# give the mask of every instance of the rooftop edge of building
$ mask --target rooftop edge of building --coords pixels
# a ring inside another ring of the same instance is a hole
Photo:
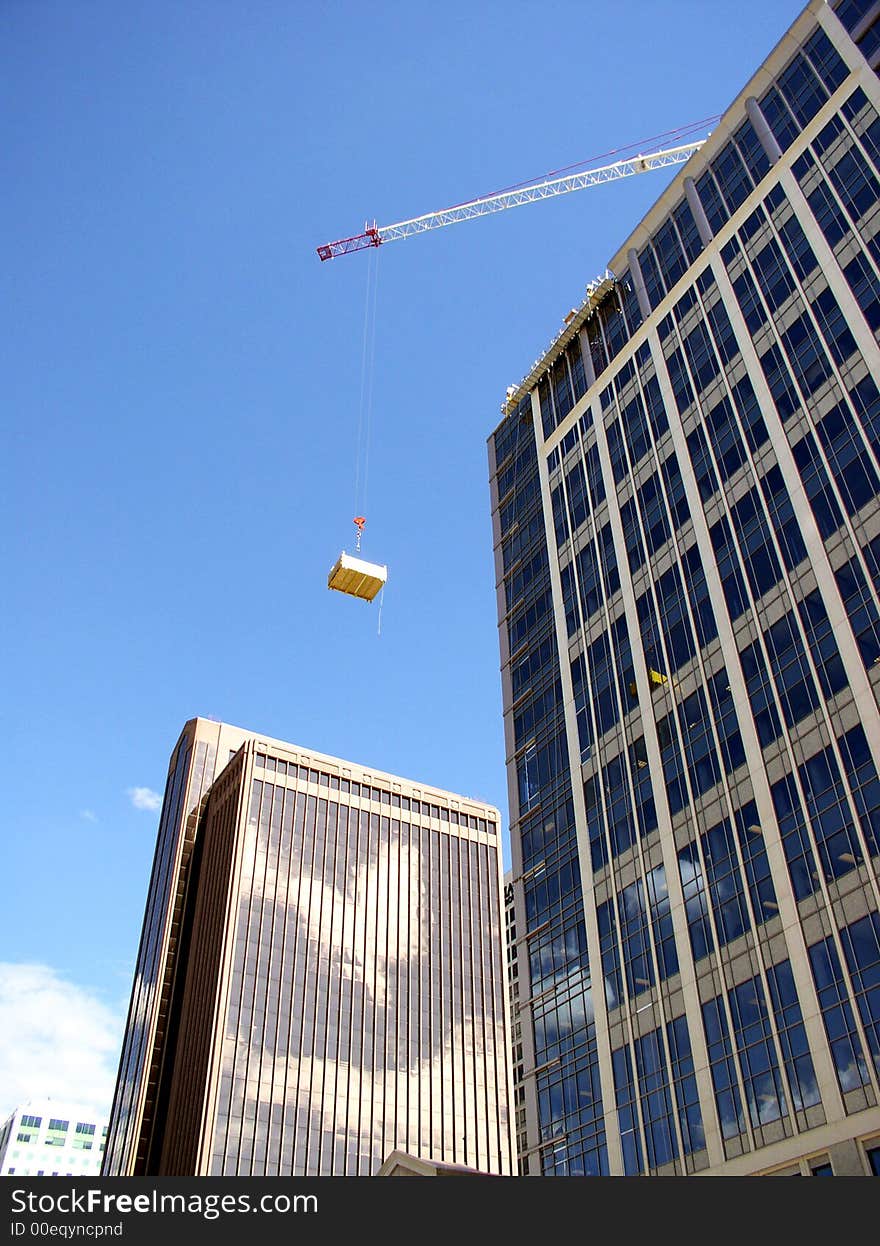
[[[683,193],[684,178],[694,178],[705,169],[729,137],[732,123],[745,108],[745,102],[750,96],[759,94],[771,84],[774,74],[795,51],[820,12],[826,10],[839,21],[827,0],[809,0],[804,7],[733,100],[724,110],[715,128],[700,149],[685,162],[610,260],[604,274],[589,283],[580,306],[567,314],[559,331],[519,383],[509,387],[502,407],[503,417],[487,436],[489,441],[520,402],[533,388],[609,294],[619,272],[627,268],[629,251],[644,245]]]
[[[480,811],[483,816],[493,816],[500,830],[502,823],[501,811],[489,802],[458,792],[395,773],[378,769],[360,762],[327,754],[297,743],[278,739],[220,720],[196,715],[186,721],[178,737],[178,741],[191,725],[195,730],[199,724],[219,728],[225,728],[238,733],[270,751],[283,751],[305,756],[331,768],[346,768],[372,780],[387,781],[388,784],[403,783],[419,791],[424,796],[435,795],[445,803],[453,801],[465,804],[474,812]]]

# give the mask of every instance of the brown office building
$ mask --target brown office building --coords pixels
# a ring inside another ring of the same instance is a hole
[[[428,1160],[502,1174],[511,1172],[509,1037],[501,923],[500,822],[496,808],[213,721],[188,721],[171,757],[103,1168],[104,1175],[374,1175],[395,1149]]]

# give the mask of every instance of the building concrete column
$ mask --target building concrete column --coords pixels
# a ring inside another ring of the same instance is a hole
[[[584,367],[587,389],[591,388],[595,384],[596,378],[595,369],[590,348],[587,330],[583,328],[578,331],[578,338]]]
[[[699,235],[705,247],[712,243],[713,234],[692,178],[686,177],[683,182],[687,201],[695,220]]]
[[[639,305],[643,319],[647,320],[651,316],[652,309],[648,297],[636,250],[631,247],[627,253],[627,257],[630,273],[636,292]]]
[[[782,151],[763,114],[757,101],[754,97],[748,97],[746,101],[746,109],[748,117],[765,152],[772,165],[776,163],[782,156]]]

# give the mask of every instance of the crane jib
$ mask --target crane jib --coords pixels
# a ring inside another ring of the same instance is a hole
[[[411,236],[461,221],[470,219],[636,174],[683,163],[702,147],[706,138],[677,146],[652,151],[607,165],[527,184],[405,221],[384,226],[368,225],[362,233],[319,246],[316,251],[322,261]]]

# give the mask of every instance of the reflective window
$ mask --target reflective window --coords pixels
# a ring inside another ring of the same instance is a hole
[[[670,904],[664,867],[658,866],[646,874],[645,883],[660,980],[665,980],[678,972],[679,963],[675,943]]]
[[[770,169],[770,162],[755,132],[750,120],[746,120],[733,135],[740,154],[751,175],[752,184],[756,185]]]
[[[799,789],[792,775],[787,775],[771,786],[771,793],[795,898],[801,900],[818,889],[819,877],[814,856],[812,841],[808,831]]]
[[[804,45],[804,51],[830,94],[845,80],[849,72],[846,65],[832,44],[822,27],[818,26],[814,32]]]
[[[677,1156],[678,1149],[673,1120],[673,1109],[669,1083],[667,1062],[662,1040],[662,1033],[659,1029],[635,1040],[633,1045],[640,1093],[647,1165],[652,1169],[667,1164]]]
[[[708,169],[696,182],[696,188],[712,233],[717,234],[728,218],[729,213],[711,171]]]
[[[717,1113],[723,1139],[728,1139],[745,1132],[745,1124],[728,1024],[721,995],[702,1005],[703,1022],[714,1090]]]
[[[735,831],[727,818],[678,852],[678,858],[691,946],[696,961],[713,951],[715,942],[709,917],[711,912],[718,934],[718,943],[722,947],[752,927],[752,916],[745,896],[748,892],[756,921],[760,923],[776,915],[777,905],[762,835],[754,803],[750,802],[735,814]],[[737,852],[737,842],[745,867],[745,879],[742,873]]]
[[[841,752],[843,772],[853,797],[859,822],[865,839],[869,856],[876,856],[880,850],[880,782],[868,744],[864,728],[859,724],[837,739]]]
[[[816,425],[819,440],[831,466],[847,513],[851,516],[880,492],[880,480],[874,465],[858,434],[857,427],[847,404],[841,402]]]
[[[677,670],[693,657],[696,651],[686,597],[684,591],[679,567],[674,564],[656,581],[657,613],[661,626],[668,662],[659,661],[655,667],[662,676]],[[649,653],[646,646],[646,656],[650,662],[659,655]]]
[[[841,929],[841,939],[844,955],[852,984],[853,995],[876,1073],[880,1074],[880,915],[875,911]]]
[[[612,1052],[612,1062],[615,1087],[615,1097],[623,1157],[625,1175],[630,1176],[644,1172],[641,1136],[637,1111],[637,1096],[629,1046],[624,1046]]]
[[[818,996],[824,1024],[841,1091],[845,1093],[869,1084],[870,1078],[865,1062],[862,1045],[856,1027],[846,981],[833,939],[830,935],[808,948],[812,972]]]
[[[862,851],[846,798],[846,791],[833,749],[828,747],[809,758],[798,770],[810,815],[810,822],[817,845],[821,867],[827,880],[838,878],[851,871],[862,858]]]
[[[712,729],[712,723],[705,694],[701,687],[678,706],[679,724],[684,745],[693,796],[697,798],[720,781],[721,772]]]
[[[679,414],[683,414],[694,401],[694,393],[680,349],[675,348],[665,358],[671,386]]]
[[[828,700],[849,683],[841,660],[828,614],[818,590],[814,590],[798,603],[798,611],[817,670],[821,692]]]
[[[719,484],[705,434],[699,424],[687,437],[687,446],[701,500],[706,503],[718,490]]]
[[[711,527],[709,533],[715,555],[730,620],[734,621],[742,615],[749,605],[745,584],[739,565],[739,560],[728,519],[724,517]]]
[[[813,434],[808,432],[792,448],[794,458],[821,535],[826,538],[836,531],[843,523],[843,516]]]
[[[775,405],[781,419],[785,422],[800,409],[801,404],[788,367],[778,346],[774,344],[760,355],[759,360]],[[802,324],[801,329],[806,332]]]
[[[756,600],[782,579],[782,571],[773,544],[766,518],[760,502],[758,490],[754,488],[730,508],[733,529],[736,533],[746,573],[753,596]]]
[[[782,1075],[778,1065],[769,1015],[763,986],[759,975],[728,992],[734,1037],[745,1094],[752,1126],[759,1127],[787,1115],[788,1111]]]
[[[661,751],[665,790],[670,814],[674,815],[689,804],[690,799],[685,778],[683,758],[675,726],[675,714],[671,713],[658,721],[657,726],[658,743]]]
[[[768,983],[784,1066],[786,1071],[794,1109],[799,1111],[819,1103],[820,1097],[812,1059],[807,1040],[797,993],[789,961],[785,960],[767,969]]]
[[[629,995],[634,997],[656,983],[650,940],[648,916],[642,880],[638,880],[618,893],[618,906],[624,971]]]
[[[789,612],[764,632],[769,664],[774,680],[784,719],[790,728],[819,706],[819,699],[794,614]]]
[[[681,556],[681,567],[691,607],[699,645],[704,646],[717,636],[717,626],[712,606],[709,597],[709,592],[698,547],[694,544]]]
[[[753,188],[753,182],[742,156],[735,143],[731,140],[714,159],[711,166],[717,186],[731,215],[744,202]]]
[[[689,205],[685,198],[673,212],[673,219],[676,225],[685,252],[689,261],[693,262],[703,250],[703,245]]]
[[[773,85],[759,100],[760,108],[783,153],[791,144],[799,133],[799,128],[782,96],[777,88]]]

